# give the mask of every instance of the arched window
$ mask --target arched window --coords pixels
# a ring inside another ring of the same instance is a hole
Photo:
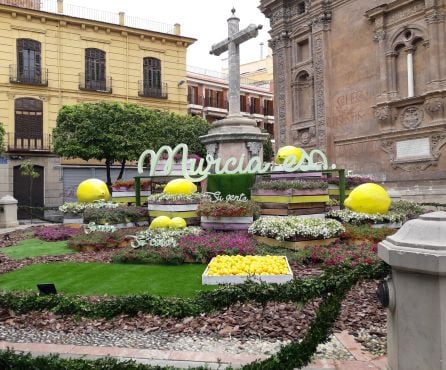
[[[35,149],[42,149],[43,141],[43,105],[41,100],[30,98],[19,98],[15,100],[15,121],[14,146],[15,149],[22,149],[26,150]]]
[[[293,93],[294,97],[294,115],[297,119],[297,121],[304,121],[309,120],[313,118],[313,80],[309,73],[305,71],[299,73],[295,80]]]
[[[42,75],[41,72],[41,46],[40,42],[30,39],[17,39],[16,43],[17,45],[17,82],[35,84],[41,84]]]
[[[417,95],[421,95],[425,90],[425,85],[427,78],[428,68],[424,68],[428,63],[428,53],[426,49],[426,41],[423,30],[416,28],[405,28],[395,37],[392,43],[392,54],[395,59],[391,70],[396,82],[396,89],[401,97],[411,97]]]
[[[107,90],[106,81],[106,53],[100,49],[92,48],[86,48],[85,51],[85,87],[86,89],[106,91]]]
[[[143,60],[143,90],[145,96],[161,96],[161,62],[159,59],[151,57],[145,57]]]

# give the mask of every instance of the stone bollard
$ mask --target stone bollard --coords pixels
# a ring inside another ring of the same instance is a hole
[[[13,196],[7,195],[0,198],[0,228],[15,227],[19,225],[17,218],[17,206],[18,202]]]
[[[388,368],[392,370],[446,370],[446,212],[434,212],[421,216],[417,219],[409,221],[395,234],[386,238],[383,242],[379,243],[378,255],[393,268],[390,279],[380,285],[378,292],[381,301],[388,309]]]

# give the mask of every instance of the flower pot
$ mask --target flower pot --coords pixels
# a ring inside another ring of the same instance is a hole
[[[199,203],[185,203],[180,201],[172,202],[168,202],[164,201],[163,203],[148,203],[149,219],[150,222],[155,218],[159,216],[166,216],[171,218],[175,217],[179,217],[183,218],[187,222],[187,226],[200,225],[200,218],[198,214],[198,209]]]
[[[237,217],[215,217],[201,216],[201,227],[206,230],[222,230],[229,231],[244,230],[248,230],[249,226],[253,223],[253,216]]]
[[[251,199],[260,205],[262,215],[279,215],[283,216],[292,215],[303,215],[325,213],[325,203],[329,200],[328,189],[291,189],[281,190],[259,189],[253,189],[251,192]]]

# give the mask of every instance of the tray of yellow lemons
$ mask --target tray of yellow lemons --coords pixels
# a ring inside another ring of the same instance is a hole
[[[293,274],[291,270],[286,256],[242,256],[238,255],[234,256],[222,255],[218,255],[211,260],[206,269],[202,275],[202,285],[232,284],[241,284],[249,279],[256,282],[275,283],[285,283],[293,279]]]

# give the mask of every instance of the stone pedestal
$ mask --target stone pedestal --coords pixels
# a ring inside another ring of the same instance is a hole
[[[17,218],[17,207],[18,201],[10,195],[7,195],[0,198],[0,228],[4,228],[15,227],[19,225]]]
[[[392,266],[391,279],[387,282],[389,303],[388,312],[388,367],[392,370],[446,370],[446,212],[436,212],[423,215],[417,219],[409,221],[396,233],[379,244],[378,254],[386,262]]]
[[[245,158],[244,162],[245,166],[251,157],[258,156],[263,159],[263,142],[267,140],[269,134],[263,134],[257,126],[256,121],[240,116],[228,116],[227,118],[214,122],[213,127],[206,135],[200,137],[200,139],[207,149],[207,154],[215,158],[220,158],[223,165],[230,157],[240,158],[244,154]],[[228,167],[232,169],[236,166]]]

